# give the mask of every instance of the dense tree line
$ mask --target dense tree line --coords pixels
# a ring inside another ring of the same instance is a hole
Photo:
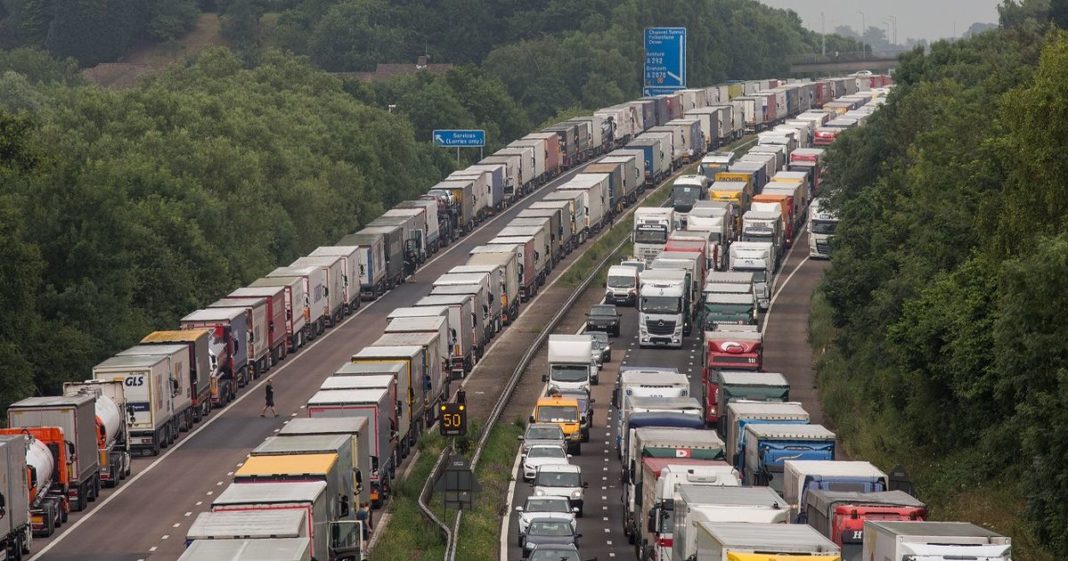
[[[820,36],[804,28],[795,12],[773,9],[753,0],[715,0],[697,3],[680,0],[575,2],[568,0],[447,0],[442,2],[359,0],[316,2],[305,0],[231,0],[220,3],[225,35],[250,58],[261,48],[281,48],[309,56],[316,64],[330,71],[371,71],[380,62],[413,63],[419,55],[428,54],[431,62],[482,64],[487,74],[500,80],[531,122],[540,122],[570,107],[598,108],[640,95],[642,83],[642,30],[649,26],[686,26],[688,30],[688,78],[692,84],[708,84],[729,79],[748,79],[782,75],[788,69],[790,56],[820,49]],[[827,49],[845,51],[860,50],[854,40],[829,35]]]
[[[155,329],[173,326],[181,316],[321,245],[334,242],[400,200],[417,196],[440,176],[427,143],[415,141],[411,127],[403,118],[361,103],[344,91],[340,81],[291,56],[268,54],[257,68],[247,70],[231,52],[217,48],[125,92],[65,83],[63,64],[28,78],[0,66],[0,85],[20,80],[21,88],[0,87],[0,286],[0,304],[8,315],[0,329],[0,405],[33,393],[56,392],[61,381],[86,378],[95,363]]]
[[[859,456],[903,463],[919,472],[939,501],[976,487],[990,493],[1006,485],[1023,506],[1030,541],[1062,558],[1068,553],[1068,359],[1068,324],[1063,317],[1068,305],[1068,169],[1062,154],[1068,126],[1068,34],[1033,19],[961,41],[936,43],[927,55],[917,51],[906,56],[899,67],[891,102],[872,117],[869,125],[843,136],[830,152],[830,184],[842,219],[834,245],[834,261],[822,289],[837,336],[818,364],[827,407]],[[990,505],[1008,510],[1011,518],[1015,505]]]
[[[20,47],[46,49],[58,58],[74,57],[83,67],[115,60],[138,41],[145,40],[163,41],[178,38],[190,30],[200,10],[196,0],[0,0],[0,49],[11,49]]]

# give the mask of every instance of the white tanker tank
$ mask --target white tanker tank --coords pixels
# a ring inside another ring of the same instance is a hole
[[[46,484],[52,481],[54,473],[56,467],[52,452],[45,443],[35,438],[30,437],[26,453],[26,460],[27,466],[33,470],[34,479],[31,481],[30,494],[31,503],[33,503],[42,491],[47,491],[47,489],[42,489],[42,484]]]
[[[100,480],[105,487],[113,487],[130,472],[131,456],[127,435],[128,423],[127,405],[122,381],[89,380],[84,382],[73,382],[64,384],[64,395],[88,394],[96,396],[95,407],[98,447],[100,456],[99,461],[101,468]]]

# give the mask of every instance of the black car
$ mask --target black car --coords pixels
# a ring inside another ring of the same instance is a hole
[[[530,551],[544,546],[566,546],[577,547],[577,541],[580,536],[571,520],[556,518],[533,518],[530,522],[525,533],[522,538],[523,543],[522,548],[524,557],[528,556]]]
[[[586,327],[587,331],[599,331],[606,332],[614,336],[620,336],[620,321],[621,314],[614,305],[597,304],[593,306],[587,316]]]

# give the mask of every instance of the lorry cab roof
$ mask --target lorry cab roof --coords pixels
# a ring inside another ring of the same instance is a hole
[[[689,385],[688,378],[684,375],[673,369],[653,370],[639,370],[633,369],[621,372],[620,377],[620,385],[651,386],[664,386]]]
[[[703,292],[710,294],[752,294],[752,288],[746,284],[738,283],[710,282],[712,283],[706,283]]]
[[[691,409],[701,409],[701,404],[695,397],[671,397],[627,395],[625,408],[635,410],[672,411]]]
[[[696,430],[684,428],[666,427],[645,427],[636,429],[637,436],[642,442],[659,441],[669,441],[676,445],[694,447],[703,447],[722,448],[724,444],[722,440],[714,430]]]
[[[473,298],[471,294],[464,293],[460,294],[444,294],[425,296],[416,302],[416,307],[450,305],[462,304],[469,301]]]
[[[327,485],[325,481],[296,481],[280,483],[269,482],[252,484],[231,484],[223,492],[218,495],[212,503],[213,507],[237,505],[272,504],[291,504],[310,503],[314,502],[325,492]]]
[[[809,507],[821,512],[827,512],[839,505],[864,506],[890,506],[920,508],[926,508],[926,504],[903,491],[892,491],[867,493],[857,492],[831,491],[812,489],[807,492],[807,503]]]
[[[760,332],[746,331],[717,330],[713,331],[705,331],[704,334],[705,341],[721,341],[726,342],[733,341],[756,342],[762,342],[763,336]],[[746,374],[756,374],[752,372],[746,372]],[[751,296],[749,301],[751,302]]]
[[[720,371],[718,375],[721,382],[728,385],[737,384],[751,386],[758,385],[780,387],[789,385],[784,376],[780,373],[759,372],[745,371]]]
[[[754,298],[752,292],[747,290],[743,293],[735,293],[715,292],[709,293],[705,295],[705,301],[709,303],[738,304],[754,304]]]
[[[688,504],[711,504],[729,506],[765,506],[770,508],[785,509],[787,505],[785,499],[771,488],[759,486],[751,487],[719,486],[684,484],[677,487],[675,493]]]
[[[699,519],[698,524],[727,548],[755,549],[765,553],[818,553],[837,554],[840,548],[809,525],[802,524],[727,523],[721,522],[710,523]]]
[[[868,461],[816,460],[785,460],[785,465],[791,465],[795,471],[802,475],[812,475],[846,477],[865,477],[874,476],[887,479],[887,475]]]

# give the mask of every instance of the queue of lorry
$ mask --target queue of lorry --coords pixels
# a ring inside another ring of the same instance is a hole
[[[783,374],[764,371],[760,313],[768,308],[769,287],[787,249],[795,241],[808,213],[810,244],[829,256],[826,236],[833,235],[833,215],[812,200],[821,165],[819,152],[802,152],[811,164],[784,171],[783,164],[805,147],[817,126],[801,132],[793,136],[782,132],[784,150],[770,150],[748,160],[757,165],[735,166],[731,155],[716,154],[702,161],[709,196],[690,201],[676,196],[675,208],[651,209],[635,222],[635,258],[609,269],[605,301],[619,305],[636,305],[640,311],[639,341],[644,345],[682,346],[688,321],[703,335],[701,395],[691,395],[689,379],[673,367],[621,366],[612,397],[617,432],[615,446],[622,473],[623,530],[640,561],[676,561],[806,559],[861,561],[871,559],[961,559],[1008,560],[1012,556],[1010,539],[969,523],[927,521],[927,505],[913,496],[911,485],[897,474],[889,475],[869,462],[843,460],[834,431],[813,422],[801,404],[791,400],[791,387]],[[719,219],[708,240],[730,257],[723,263],[705,258],[703,270],[693,269],[714,245],[671,246],[675,232],[712,224]],[[703,212],[702,205],[729,202],[730,212]],[[672,193],[689,196],[690,187],[702,184],[696,177]],[[685,262],[675,253],[685,248],[700,258]],[[728,233],[718,229],[721,223],[731,224]],[[696,293],[697,307],[689,300]]]
[[[521,213],[492,240],[471,250],[468,262],[436,280],[426,298],[391,313],[390,324],[378,341],[354,354],[307,404],[309,433],[280,433],[306,441],[264,443],[212,511],[274,510],[279,501],[305,513],[301,524],[291,517],[271,522],[296,529],[310,559],[358,559],[361,531],[354,517],[360,502],[380,505],[389,493],[396,468],[435,419],[436,405],[448,397],[451,383],[473,369],[494,336],[518,315],[521,303],[533,298],[557,263],[682,164],[700,160],[705,151],[735,139],[747,129],[733,84],[627,102],[532,133],[430,187],[424,197],[402,202],[357,231],[274,270],[101,362],[81,382],[69,384],[61,396],[29,398],[11,406],[0,439],[7,452],[3,466],[4,527],[0,549],[15,559],[29,551],[33,536],[48,536],[67,521],[69,512],[81,510],[131,474],[132,455],[158,455],[215,410],[234,400],[241,389],[376,298],[405,281],[439,251],[570,168],[598,159]],[[702,209],[699,199],[691,212],[696,224],[715,224],[696,259],[672,261],[671,292],[688,315],[685,329],[702,328],[695,313],[702,308],[708,263],[730,264],[727,246],[741,217]],[[814,92],[837,89],[828,82],[782,84],[765,81],[745,88]],[[653,229],[666,236],[680,229],[673,215]],[[821,124],[857,118],[861,102]],[[210,549],[206,534],[190,539],[190,552]],[[202,528],[235,527],[221,515],[204,521]],[[800,169],[819,169],[818,156],[798,160]],[[275,492],[253,496],[263,485],[280,485]],[[626,297],[639,301],[640,277]],[[245,484],[282,478],[286,483]]]

